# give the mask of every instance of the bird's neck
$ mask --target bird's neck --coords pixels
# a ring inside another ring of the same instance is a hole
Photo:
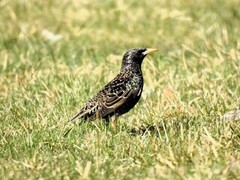
[[[131,63],[127,64],[123,64],[121,68],[121,70],[125,70],[124,69],[133,71],[134,73],[138,73],[137,74],[142,72],[141,68],[141,64],[139,64],[135,63],[137,64]]]

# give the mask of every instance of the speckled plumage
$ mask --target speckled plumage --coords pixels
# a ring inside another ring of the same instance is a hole
[[[97,95],[90,99],[85,105],[71,120],[72,121],[79,119],[85,120],[97,118],[102,118],[108,121],[111,116],[118,116],[128,112],[128,111],[134,107],[139,100],[141,96],[143,87],[143,78],[141,69],[141,65],[144,58],[147,54],[156,50],[157,49],[150,49],[140,48],[136,48],[128,51],[125,54],[122,61],[122,66],[119,74],[111,81],[101,90],[97,94]]]

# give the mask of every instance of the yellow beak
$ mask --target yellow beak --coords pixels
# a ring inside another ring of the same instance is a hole
[[[157,51],[158,49],[149,48],[141,54],[146,55],[153,52]]]

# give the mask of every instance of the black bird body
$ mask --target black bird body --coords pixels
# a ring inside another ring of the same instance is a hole
[[[141,67],[142,62],[144,58],[147,54],[151,52],[156,51],[156,49],[152,49],[136,48],[137,49],[132,49],[125,53],[122,62],[122,66],[119,74],[111,81],[91,99],[84,106],[71,120],[72,121],[79,118],[83,120],[93,119],[98,118],[102,118],[108,121],[111,116],[119,116],[127,112],[134,107],[139,100],[141,96],[143,88],[143,79]]]

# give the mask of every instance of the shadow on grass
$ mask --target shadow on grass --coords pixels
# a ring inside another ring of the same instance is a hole
[[[153,135],[159,135],[159,132],[165,131],[163,125],[160,125],[160,123],[155,124],[155,123],[153,124],[148,124],[142,125],[139,127],[132,127],[122,126],[121,131],[125,131],[127,133],[132,136],[142,136],[150,134]],[[77,127],[75,126],[81,126],[84,128],[81,130],[86,130],[86,128],[95,129],[98,127],[97,129],[101,131],[101,130],[104,131],[106,130],[115,134],[119,132],[115,130],[117,129],[112,128],[110,124],[104,121],[96,123],[92,122],[83,122],[83,121],[77,125],[71,124],[73,126],[69,127],[65,127],[65,129],[63,135],[64,138],[68,137],[68,136],[73,129]],[[85,124],[86,123],[88,124]]]
[[[129,134],[135,136],[140,135],[142,136],[147,134],[158,135],[159,133],[159,131],[163,131],[164,129],[165,128],[161,125],[157,124],[148,124],[146,125],[141,125],[141,126],[136,128],[132,128],[129,132]]]

